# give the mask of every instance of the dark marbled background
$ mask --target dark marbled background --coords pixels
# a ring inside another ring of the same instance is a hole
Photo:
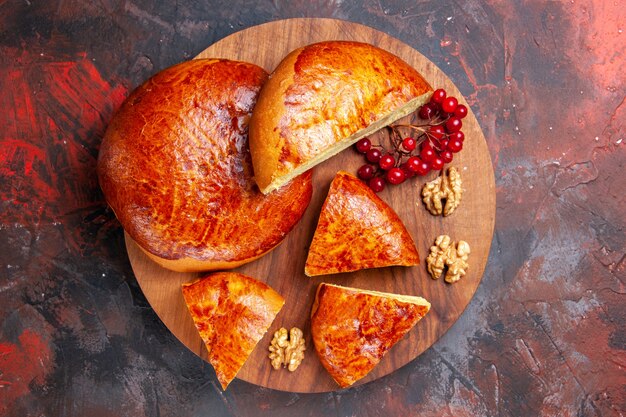
[[[381,416],[623,416],[626,412],[626,254],[625,105],[626,9],[621,1],[384,1],[215,1],[159,2],[152,0],[0,0],[0,416],[298,416],[302,415]],[[406,367],[371,384],[336,393],[303,395],[275,392],[237,380],[222,394],[211,368],[180,344],[160,322],[139,290],[126,256],[121,228],[104,203],[95,178],[95,163],[102,134],[113,113],[132,88],[160,69],[194,56],[210,44],[240,29],[272,20],[302,16],[339,18],[365,24],[386,32],[416,48],[444,70],[468,98],[489,142],[496,175],[498,212],[490,259],[480,288],[464,315],[438,343]]]

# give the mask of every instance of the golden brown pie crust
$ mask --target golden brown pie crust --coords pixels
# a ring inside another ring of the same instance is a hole
[[[222,272],[209,275],[192,283],[184,284],[182,288],[184,299],[198,331],[207,348],[209,361],[214,368],[221,385],[225,389],[238,372],[268,329],[284,303],[284,298],[267,285],[243,274],[231,272]]]
[[[151,258],[168,268],[180,271],[193,271],[232,268],[255,259],[277,246],[300,219],[309,203],[312,194],[311,173],[305,173],[269,196],[264,196],[254,182],[247,132],[249,119],[260,89],[267,78],[267,73],[256,65],[228,60],[200,59],[178,64],[159,73],[137,88],[124,103],[108,127],[100,151],[98,163],[99,180],[105,196],[125,230]]]
[[[394,294],[366,292],[355,288],[342,287],[323,283],[318,286],[315,302],[311,314],[311,331],[315,349],[322,364],[338,384],[344,389],[367,375],[380,361],[393,345],[399,341],[430,310],[430,303],[419,297],[398,296]]]
[[[419,265],[419,256],[413,240],[398,215],[364,183],[355,177],[345,172],[339,172],[334,179],[322,208],[317,227],[309,251],[305,267],[305,274],[312,276],[348,272],[368,268],[373,268],[397,265],[402,266]]]

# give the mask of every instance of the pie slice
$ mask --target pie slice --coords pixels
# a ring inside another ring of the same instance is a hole
[[[209,275],[196,281],[182,286],[183,296],[198,331],[207,348],[209,361],[215,370],[218,379],[224,390],[235,377],[257,344],[265,334],[284,303],[284,298],[267,285],[243,274],[231,272],[223,272]]]
[[[317,227],[309,251],[305,267],[306,276],[314,276],[354,271],[367,268],[376,268],[396,265],[405,266],[419,265],[419,256],[413,240],[398,215],[365,184],[355,177],[345,172],[339,172],[334,179],[322,208]]]
[[[389,349],[401,339],[430,310],[430,303],[421,297],[378,292],[321,283],[318,287],[311,315],[311,331],[315,349],[322,364],[338,384],[344,389],[364,377],[378,364]]]

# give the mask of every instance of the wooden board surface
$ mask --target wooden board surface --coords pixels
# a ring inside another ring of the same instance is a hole
[[[464,239],[471,245],[470,266],[467,276],[453,286],[430,278],[424,264],[411,268],[396,267],[362,271],[355,273],[309,278],[303,272],[309,243],[313,235],[320,209],[333,176],[341,169],[354,173],[363,162],[362,156],[351,150],[347,150],[318,166],[314,174],[314,194],[310,205],[302,219],[281,245],[266,256],[236,270],[267,283],[286,298],[286,304],[237,377],[265,387],[292,392],[321,392],[339,389],[322,367],[314,352],[309,331],[309,315],[316,287],[321,281],[373,290],[423,296],[432,303],[432,310],[412,331],[391,350],[374,370],[356,385],[373,381],[403,366],[435,343],[455,322],[469,303],[480,282],[488,258],[495,220],[495,182],[489,153],[484,137],[471,110],[464,122],[463,130],[466,135],[464,148],[450,165],[460,168],[464,181],[464,193],[462,203],[455,213],[446,218],[431,216],[420,201],[420,191],[424,182],[435,178],[436,172],[422,178],[414,178],[399,186],[389,187],[379,195],[395,209],[414,238],[423,262],[436,236],[446,233],[456,240]],[[379,31],[357,24],[329,19],[289,19],[253,27],[234,34],[214,44],[197,56],[203,58],[214,57],[242,60],[258,64],[270,72],[288,52],[298,47],[318,41],[334,39],[353,40],[371,43],[396,54],[419,70],[434,88],[443,88],[466,104],[459,91],[443,72],[413,48]],[[173,272],[163,269],[148,259],[132,240],[126,236],[128,254],[139,284],[151,305],[165,324],[179,340],[195,353],[206,359],[206,350],[187,311],[180,289],[181,284],[195,279],[199,274]],[[272,369],[267,358],[267,349],[273,332],[280,327],[300,327],[306,334],[307,351],[304,362],[295,373]]]

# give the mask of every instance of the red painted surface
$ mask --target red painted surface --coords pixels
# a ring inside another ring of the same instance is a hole
[[[19,335],[17,343],[0,343],[0,413],[8,413],[15,400],[25,395],[29,392],[31,384],[42,384],[53,365],[54,356],[45,340],[37,334],[28,329]]]
[[[97,182],[93,176],[100,137],[113,112],[126,96],[126,89],[120,85],[112,86],[103,79],[91,61],[82,53],[75,54],[74,61],[40,61],[28,51],[7,48],[2,50],[5,59],[12,58],[19,63],[11,70],[0,75],[0,107],[6,110],[0,115],[0,123],[4,128],[1,134],[0,157],[4,163],[0,168],[3,184],[0,188],[0,197],[4,203],[5,214],[10,219],[32,222],[57,219],[64,214],[81,208],[91,198],[88,194],[98,189]]]

